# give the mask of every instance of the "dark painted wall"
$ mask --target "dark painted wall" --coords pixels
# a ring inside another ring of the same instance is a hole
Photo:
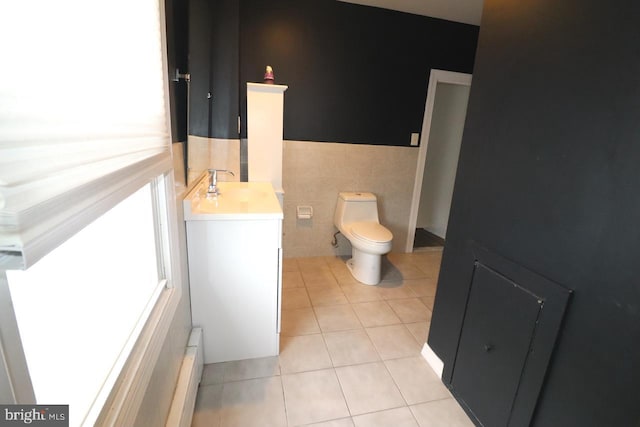
[[[166,16],[167,51],[169,78],[173,79],[176,68],[183,74],[188,70],[188,5],[186,1],[178,0],[165,0]],[[177,142],[186,141],[187,129],[187,82],[183,80],[174,81],[170,80],[169,84],[170,96],[171,120],[173,142]]]
[[[486,0],[444,256],[428,343],[445,363],[445,377],[451,374],[469,287],[467,242],[473,240],[512,261],[574,291],[534,418],[534,426],[640,426],[638,391],[640,381],[640,263],[637,258],[640,247],[640,208],[638,163],[640,159],[640,56],[637,42],[640,38],[640,3],[630,2],[523,0],[516,2]]]
[[[191,75],[191,82],[189,104],[189,134],[204,137],[238,139],[239,91],[238,69],[239,65],[239,2],[235,0],[189,0],[189,68]]]
[[[241,4],[240,63],[241,108],[246,112],[246,82],[261,82],[266,64],[274,68],[276,83],[287,84],[289,88],[285,95],[284,139],[398,145],[409,145],[411,133],[421,131],[430,68],[437,68],[471,73],[473,67],[478,27],[380,9],[349,4],[331,0],[298,1],[294,0],[243,0]]]
[[[192,75],[190,107],[190,134],[221,138],[237,138],[237,115],[243,115],[243,138],[246,134],[246,82],[261,82],[266,64],[274,67],[277,83],[290,85],[285,97],[285,114],[284,133],[286,139],[400,145],[409,145],[410,133],[421,131],[428,77],[431,67],[464,72],[472,72],[478,27],[384,10],[342,3],[334,0],[275,0],[266,2],[259,0],[190,0],[190,71]],[[212,93],[211,100],[206,97],[208,92]]]

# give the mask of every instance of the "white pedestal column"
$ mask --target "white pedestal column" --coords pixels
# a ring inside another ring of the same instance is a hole
[[[247,83],[247,115],[248,181],[254,181],[271,182],[281,202],[284,192],[282,186],[283,127],[284,92],[289,86],[254,83]]]

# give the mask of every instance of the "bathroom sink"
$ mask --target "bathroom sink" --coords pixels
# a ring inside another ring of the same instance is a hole
[[[219,195],[206,194],[209,182],[209,176],[205,173],[200,178],[197,183],[186,196],[183,203],[185,220],[245,219],[283,218],[282,210],[271,184],[267,182],[218,182]]]
[[[263,191],[263,189],[248,187],[241,187],[243,188],[234,187],[224,188],[224,185],[220,187],[220,194],[218,197],[230,199],[234,201],[241,202],[258,201],[261,199],[268,198],[273,191],[269,192]]]

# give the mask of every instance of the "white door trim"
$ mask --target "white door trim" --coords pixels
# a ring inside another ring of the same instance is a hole
[[[464,73],[432,69],[430,74],[425,107],[416,171],[408,228],[405,252],[409,253],[413,251],[413,247],[419,206],[426,160],[428,142],[431,126],[432,115],[434,107],[436,91],[438,83],[444,83],[471,86],[472,75]]]

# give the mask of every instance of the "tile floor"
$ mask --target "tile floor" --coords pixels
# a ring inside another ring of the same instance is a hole
[[[450,427],[474,426],[420,354],[428,332],[441,257],[439,249],[411,254],[389,254],[383,266],[383,282],[377,286],[363,285],[354,280],[340,257],[289,258],[284,260],[281,341],[280,356],[212,364],[206,366],[199,391],[192,426],[197,427],[265,427],[269,426],[380,427]]]

